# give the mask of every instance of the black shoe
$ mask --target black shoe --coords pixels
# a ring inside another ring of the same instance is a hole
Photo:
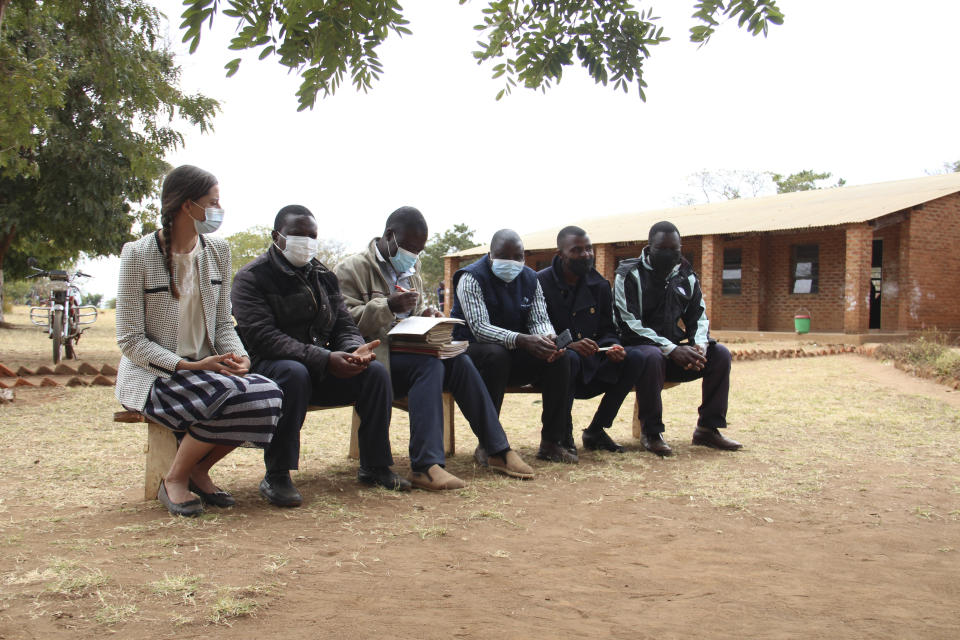
[[[671,447],[664,441],[661,433],[648,434],[644,433],[641,439],[642,446],[648,451],[662,457],[667,457],[671,456],[673,452]]]
[[[296,507],[302,505],[302,496],[293,484],[288,472],[271,472],[266,474],[259,486],[260,494],[273,505],[281,507]]]
[[[729,451],[735,451],[742,448],[742,444],[738,442],[721,435],[718,429],[698,426],[693,433],[692,444],[702,446]]]
[[[407,491],[411,490],[412,486],[408,480],[397,475],[388,467],[378,467],[366,468],[361,466],[358,470],[357,477],[358,481],[396,491]]]
[[[544,440],[542,440],[536,458],[554,462],[562,462],[572,464],[578,463],[578,455],[560,444]]]
[[[571,426],[571,431],[566,435],[562,444],[563,448],[576,457],[578,454],[577,448],[574,440]]]
[[[201,500],[204,504],[223,508],[227,508],[235,506],[236,502],[231,494],[218,488],[212,493],[203,492],[192,480],[189,480],[188,488],[192,492],[199,496]]]
[[[161,481],[157,497],[160,502],[167,507],[171,515],[178,515],[188,517],[195,517],[203,514],[203,506],[201,500],[194,499],[179,503],[172,502],[167,493],[164,481]]]
[[[624,447],[615,442],[608,434],[606,429],[585,429],[582,434],[582,442],[585,449],[592,450],[603,450],[611,452],[620,453],[624,452]]]

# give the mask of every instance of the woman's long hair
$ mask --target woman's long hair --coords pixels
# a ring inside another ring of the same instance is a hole
[[[183,204],[189,200],[195,201],[208,193],[212,187],[218,184],[217,179],[210,173],[197,167],[189,165],[183,165],[174,169],[166,175],[162,186],[161,197],[161,222],[163,233],[163,245],[164,262],[170,278],[170,293],[176,300],[180,297],[173,275],[172,264],[172,252],[170,248],[173,221]]]

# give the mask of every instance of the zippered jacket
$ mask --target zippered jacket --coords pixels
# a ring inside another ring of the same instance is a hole
[[[700,345],[705,349],[709,340],[709,324],[698,278],[687,260],[683,259],[662,282],[656,279],[649,258],[649,249],[645,247],[640,257],[623,261],[616,269],[614,287],[614,310],[623,345],[639,345],[646,344],[659,346],[666,356],[681,342]]]
[[[288,359],[300,362],[307,367],[314,382],[325,377],[330,351],[352,352],[365,343],[344,302],[336,275],[315,259],[302,268],[294,268],[274,245],[267,252],[239,270],[234,279],[231,296],[238,331],[254,364],[262,360]]]

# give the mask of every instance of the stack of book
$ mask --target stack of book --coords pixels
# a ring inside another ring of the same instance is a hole
[[[388,334],[390,341],[390,351],[430,355],[443,359],[451,358],[465,352],[469,344],[467,341],[456,341],[452,339],[454,327],[458,324],[464,324],[463,320],[450,318],[436,318],[416,316],[404,319],[392,328]]]

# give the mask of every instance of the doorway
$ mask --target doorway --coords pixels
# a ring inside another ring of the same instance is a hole
[[[882,248],[883,243],[882,239],[873,239],[872,244],[871,277],[870,282],[869,315],[869,329],[880,329],[882,322],[881,306],[882,292]]]

